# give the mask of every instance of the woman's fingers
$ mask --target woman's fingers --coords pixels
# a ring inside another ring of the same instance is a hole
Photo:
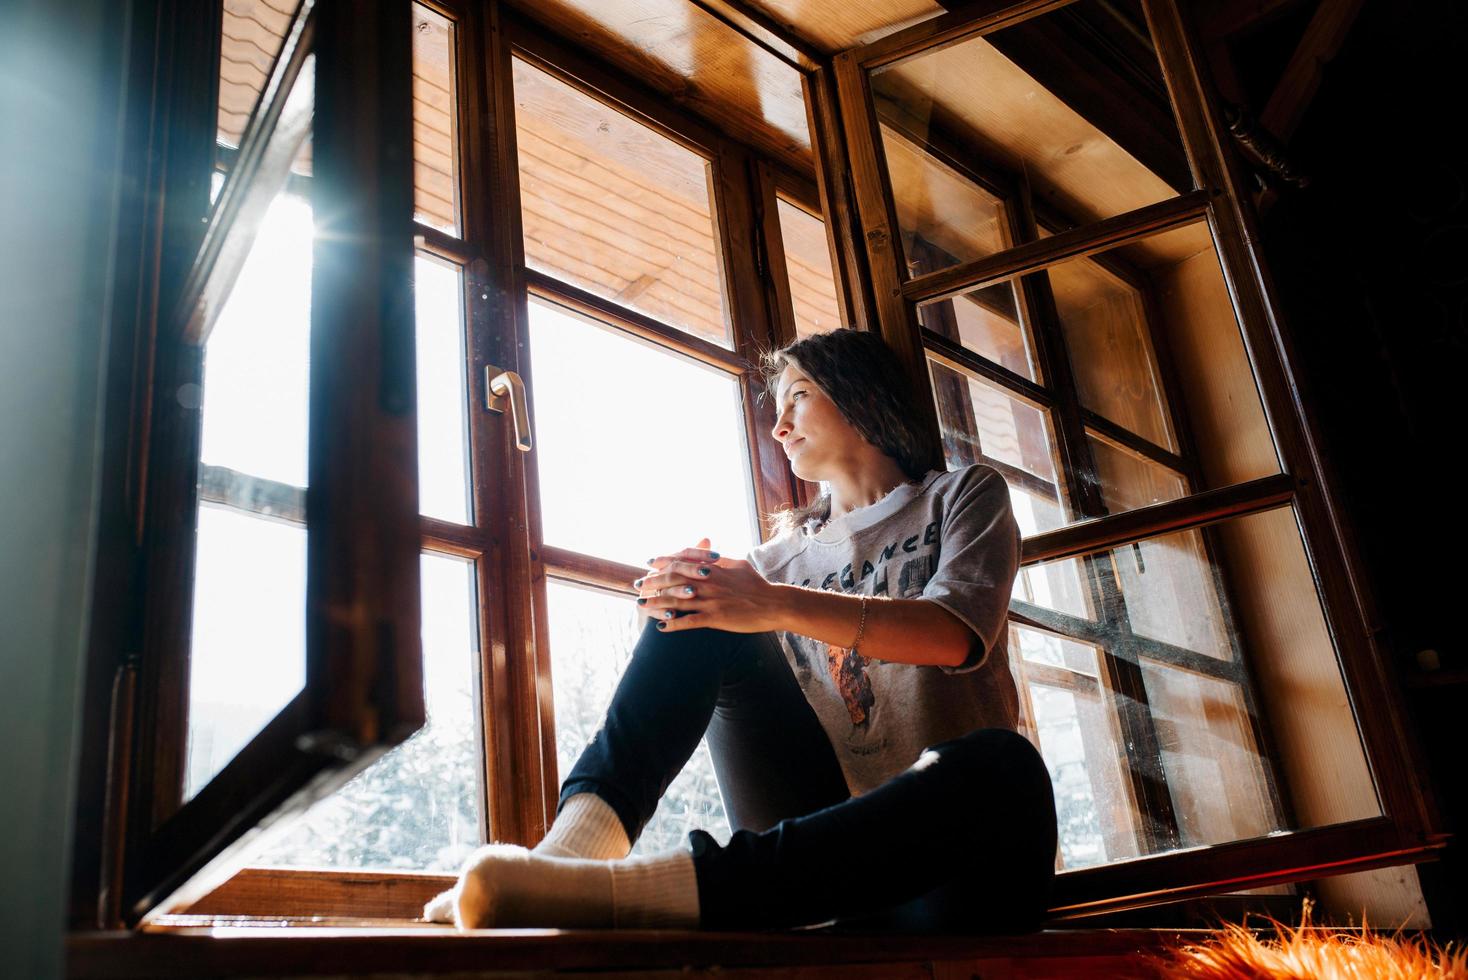
[[[710,563],[689,561],[675,561],[666,566],[634,581],[633,586],[639,589],[639,595],[645,596],[653,593],[660,589],[669,589],[707,580],[713,574],[713,567]]]
[[[687,548],[673,555],[656,556],[647,560],[645,564],[652,568],[659,569],[672,562],[681,561],[687,561],[709,563],[716,561],[721,556],[718,552],[707,549],[693,548]]]

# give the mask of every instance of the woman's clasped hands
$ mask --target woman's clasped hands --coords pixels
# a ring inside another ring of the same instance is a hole
[[[659,556],[648,560],[649,573],[632,584],[639,589],[639,610],[656,620],[659,629],[667,632],[701,628],[714,628],[741,633],[761,632],[779,628],[778,610],[784,588],[768,582],[746,560],[721,557],[708,549],[711,541],[704,537],[696,546],[671,555]]]

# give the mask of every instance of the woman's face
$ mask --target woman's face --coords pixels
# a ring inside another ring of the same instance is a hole
[[[777,419],[772,434],[784,449],[795,475],[810,482],[819,482],[855,468],[859,460],[871,447],[847,421],[827,394],[805,375],[797,365],[790,363],[783,369],[776,386]]]

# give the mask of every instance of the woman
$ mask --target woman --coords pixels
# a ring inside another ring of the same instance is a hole
[[[834,922],[837,928],[971,932],[1033,929],[1044,913],[1055,858],[1056,820],[1048,773],[1034,748],[1015,732],[1018,702],[1006,659],[1006,608],[1018,567],[1020,538],[1002,476],[984,464],[944,473],[939,446],[912,414],[913,393],[898,359],[876,334],[840,331],[807,338],[767,357],[764,377],[779,414],[773,430],[798,477],[830,487],[812,506],[777,515],[777,534],[738,561],[700,547],[650,560],[636,600],[649,618],[600,728],[562,784],[556,820],[537,848],[489,844],[469,859],[457,885],[429,904],[425,915],[462,926],[782,928]],[[690,832],[687,850],[627,858],[664,792],[706,734],[733,835],[725,847],[701,829]]]

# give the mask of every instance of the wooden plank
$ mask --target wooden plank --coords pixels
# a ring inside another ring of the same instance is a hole
[[[553,3],[517,1],[517,9],[562,37],[576,38],[579,47],[660,93],[660,98],[710,121],[716,129],[743,137],[756,150],[802,172],[809,172],[811,145],[801,93],[802,70],[744,34],[719,13],[733,14],[733,7],[711,9],[690,3],[650,3],[645,0],[557,0]]]
[[[916,24],[848,52],[862,68],[870,70],[889,65],[918,54],[940,51],[974,37],[1005,29],[1064,6],[1074,0],[975,0],[962,8]]]

